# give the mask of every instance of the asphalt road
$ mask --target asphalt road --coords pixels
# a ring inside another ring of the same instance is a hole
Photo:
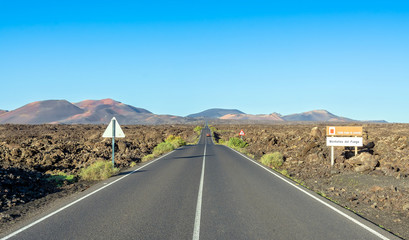
[[[157,160],[150,162],[136,172],[124,173],[99,185],[102,189],[93,188],[78,195],[76,202],[53,208],[32,220],[31,225],[22,228],[2,239],[69,239],[236,239],[392,239],[396,237],[311,192],[293,184],[225,146],[214,145],[210,137],[205,137],[209,130],[205,127],[198,145],[182,147]]]

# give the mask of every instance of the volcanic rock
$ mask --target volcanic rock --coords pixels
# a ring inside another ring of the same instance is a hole
[[[360,155],[353,157],[345,161],[347,163],[354,167],[354,170],[357,172],[363,172],[368,170],[371,171],[375,169],[379,162],[374,156],[368,153],[361,153]]]

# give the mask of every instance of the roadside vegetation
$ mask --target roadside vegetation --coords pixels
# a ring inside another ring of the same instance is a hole
[[[95,162],[88,167],[84,168],[80,173],[80,175],[81,179],[86,180],[92,181],[97,180],[104,180],[118,173],[119,172],[119,168],[115,168],[112,163],[113,162],[109,161],[100,160]]]
[[[186,141],[179,136],[175,136],[171,135],[167,137],[165,141],[157,145],[153,150],[152,154],[147,155],[142,158],[142,162],[148,161],[153,159],[168,152],[173,151],[173,150],[182,146],[186,145]]]
[[[284,155],[279,152],[274,152],[272,153],[268,153],[263,155],[259,160],[259,162],[268,167],[276,171],[302,185],[303,185],[303,182],[298,180],[291,177],[286,169],[280,169],[284,162]],[[218,131],[215,127],[211,127],[214,142],[218,144],[225,145],[241,153],[246,155],[251,158],[256,160],[254,155],[248,152],[246,148],[248,147],[248,143],[241,138],[237,137],[231,137],[227,142],[222,139],[218,139],[217,136],[219,135],[217,131]]]
[[[274,153],[269,153],[265,154],[261,157],[260,162],[264,165],[275,170],[285,176],[290,178],[290,177],[287,170],[285,169],[280,169],[284,162],[284,155],[279,152],[272,152]]]
[[[58,187],[60,187],[64,185],[65,184],[73,183],[73,182],[77,181],[77,177],[76,176],[71,174],[67,174],[63,172],[59,172],[55,174],[53,174],[49,177],[46,179],[50,182],[53,182],[57,184]]]
[[[194,129],[194,130],[199,137],[203,128],[202,126],[196,126]]]
[[[218,144],[225,145],[233,149],[254,159],[255,156],[247,151],[246,147],[249,146],[247,145],[249,144],[240,138],[237,137],[233,137],[228,140],[230,141],[224,141],[220,139],[218,143]]]
[[[194,145],[198,143],[200,139],[200,137],[203,127],[201,126],[196,126],[194,129],[195,134],[196,132],[196,137],[194,141],[194,142],[189,143],[189,145]]]

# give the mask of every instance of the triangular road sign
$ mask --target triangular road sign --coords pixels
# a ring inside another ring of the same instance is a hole
[[[115,138],[124,138],[125,136],[125,135],[120,126],[118,122],[115,117],[113,117],[110,123],[105,131],[102,136],[102,137],[107,138],[112,138],[113,136],[113,128],[114,124],[113,124],[115,121],[115,128],[114,130],[115,134]]]
[[[239,134],[240,136],[244,136],[245,134],[243,130],[241,130]]]

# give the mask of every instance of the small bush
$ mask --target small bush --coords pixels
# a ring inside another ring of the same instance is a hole
[[[211,126],[210,127],[211,132],[216,132],[217,130],[215,127]]]
[[[154,154],[151,154],[147,155],[142,158],[142,162],[145,162],[151,160],[155,158]]]
[[[280,171],[281,174],[287,177],[291,177],[290,176],[287,170],[285,169],[284,169]]]
[[[119,169],[118,168],[114,168],[112,162],[110,161],[104,161],[100,160],[90,165],[89,167],[82,169],[80,175],[83,180],[103,180],[108,178],[118,173]]]
[[[171,143],[167,142],[163,142],[159,144],[154,148],[153,153],[156,156],[158,156],[171,151],[175,149],[173,145]]]
[[[230,138],[227,144],[227,146],[231,147],[232,148],[245,148],[248,144],[246,142],[239,138],[235,137],[231,138]]]
[[[76,181],[76,176],[74,175],[70,175],[63,172],[58,172],[57,174],[53,174],[49,177],[46,179],[51,182],[55,182],[59,187],[65,184],[64,183],[64,182],[71,183]]]
[[[199,126],[196,126],[194,129],[194,131],[198,134],[196,135],[200,135],[203,127]]]
[[[132,162],[130,165],[130,167],[133,167],[137,165],[137,163],[136,162]]]
[[[180,136],[175,136],[171,135],[164,141],[171,144],[172,144],[174,148],[175,149],[186,145],[186,141],[181,138]]]
[[[263,155],[260,161],[261,161],[261,163],[265,165],[273,168],[277,168],[282,166],[284,162],[284,159],[282,154],[278,152],[273,152],[275,153],[270,153]]]

